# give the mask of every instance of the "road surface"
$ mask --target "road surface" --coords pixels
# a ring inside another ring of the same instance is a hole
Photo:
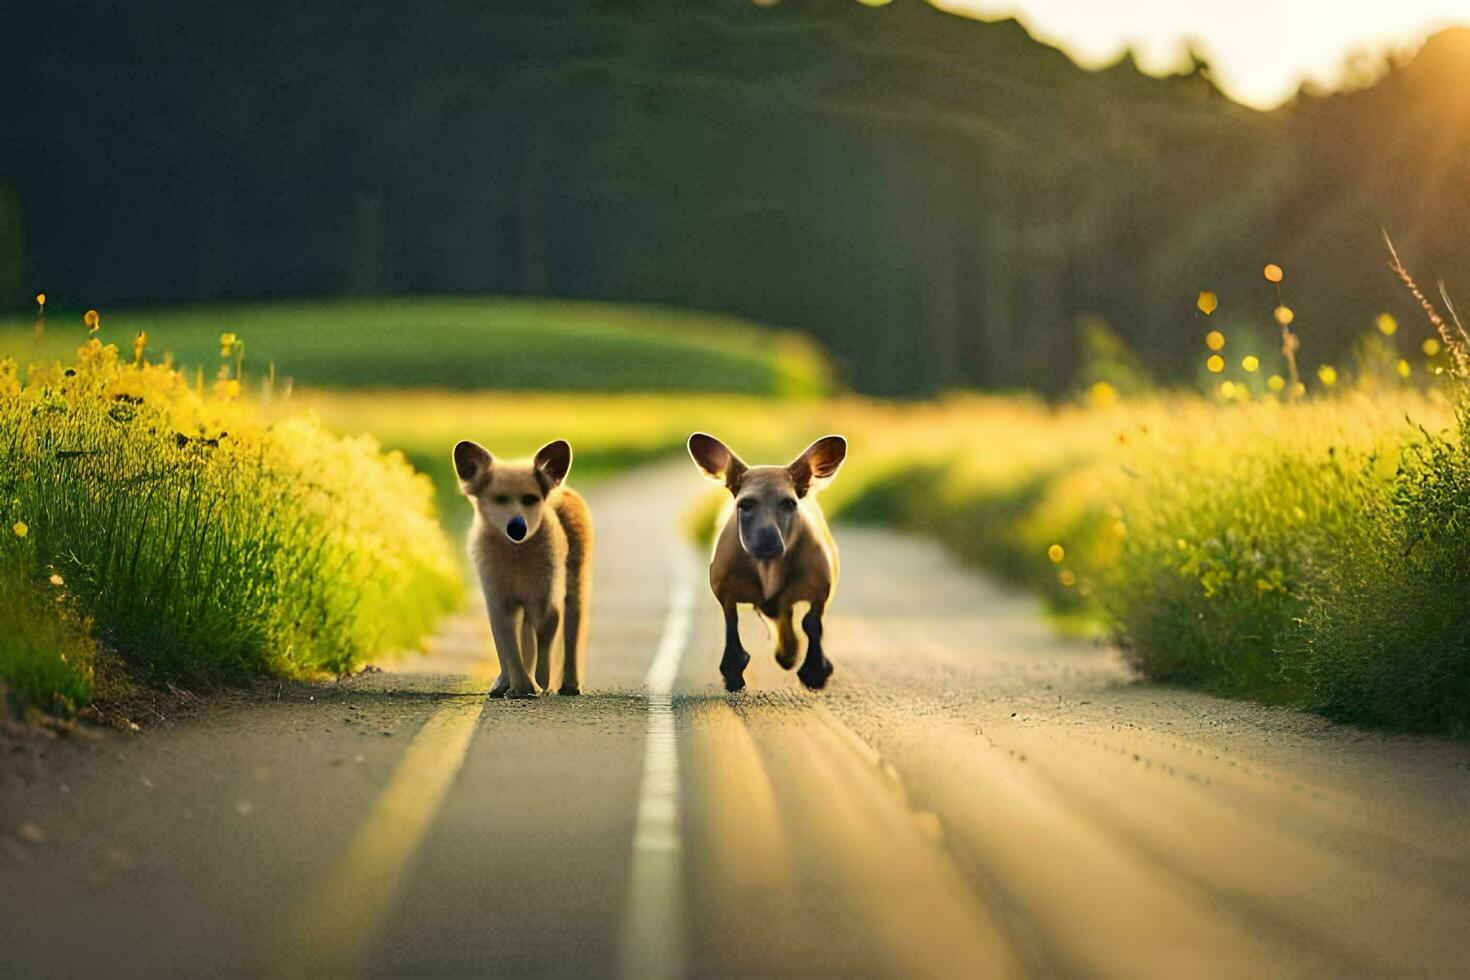
[[[705,488],[686,464],[640,470],[591,493],[600,536],[587,696],[487,702],[489,633],[477,614],[450,621],[428,655],[336,684],[282,686],[277,697],[243,699],[141,734],[14,742],[0,768],[0,972],[22,975],[264,974],[742,974],[1198,976],[1463,973],[1470,949],[1470,745],[1360,733],[1306,716],[1136,683],[1110,650],[1053,634],[1031,602],[957,566],[933,543],[879,531],[838,528],[845,575],[827,629],[836,672],[828,691],[811,695],[772,662],[761,626],[749,622],[749,690],[729,697],[719,687],[720,616],[678,528],[686,503]]]

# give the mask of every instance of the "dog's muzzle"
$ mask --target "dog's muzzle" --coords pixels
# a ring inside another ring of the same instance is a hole
[[[767,561],[774,560],[781,557],[786,549],[780,532],[774,529],[763,529],[755,534],[748,550],[751,555],[758,560]]]
[[[515,516],[508,523],[506,527],[506,534],[512,540],[517,542],[521,541],[526,537],[527,531],[527,524],[524,518],[520,516]]]

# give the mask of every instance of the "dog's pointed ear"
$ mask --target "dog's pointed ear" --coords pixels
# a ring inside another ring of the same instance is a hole
[[[535,471],[544,494],[564,482],[572,464],[573,453],[570,444],[564,440],[557,440],[547,444],[537,451],[533,461]]]
[[[837,472],[845,458],[847,447],[846,439],[838,435],[829,435],[816,440],[787,467],[799,497],[805,497],[815,481],[829,479]]]
[[[457,443],[453,450],[453,460],[461,491],[465,496],[473,496],[487,484],[493,463],[493,457],[484,447],[475,442],[466,440]]]
[[[690,435],[687,446],[689,453],[697,467],[711,479],[724,483],[732,494],[738,492],[740,482],[748,468],[724,443],[712,436],[699,432]]]

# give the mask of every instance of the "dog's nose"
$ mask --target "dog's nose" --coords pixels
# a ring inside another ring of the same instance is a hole
[[[525,519],[518,515],[510,520],[506,528],[507,535],[514,541],[519,542],[525,538],[527,531],[527,525]]]
[[[784,551],[784,544],[779,533],[775,531],[758,534],[751,549],[755,557],[762,560],[772,560],[781,556]]]

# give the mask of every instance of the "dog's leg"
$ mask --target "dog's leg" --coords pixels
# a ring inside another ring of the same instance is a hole
[[[535,697],[539,692],[533,681],[527,673],[520,648],[520,618],[525,614],[502,605],[494,605],[490,613],[491,625],[502,674],[508,678],[505,694],[513,698]]]
[[[735,692],[744,688],[743,672],[750,660],[748,653],[744,650],[739,637],[737,604],[733,601],[722,601],[726,624],[726,635],[725,646],[720,668],[727,692]]]
[[[784,601],[778,611],[777,622],[777,642],[775,658],[779,666],[789,671],[795,666],[799,651],[799,641],[793,625],[794,614],[793,605]]]
[[[824,687],[833,670],[832,664],[826,657],[822,647],[824,602],[813,602],[810,609],[803,618],[802,625],[808,640],[807,652],[802,665],[798,672],[798,677],[804,686],[810,689],[819,689]]]
[[[548,609],[537,628],[537,639],[540,659],[538,663],[537,680],[545,691],[550,692],[551,666],[558,630],[561,623],[561,611],[554,607]],[[565,689],[565,675],[561,686]]]
[[[583,607],[580,602],[573,604],[570,599],[562,621],[563,663],[563,673],[558,693],[564,695],[577,695],[581,694],[580,676],[581,660],[580,651],[586,626]]]
[[[549,690],[550,658],[549,646],[539,643],[540,630],[531,611],[527,610],[524,614],[520,630],[522,656],[528,673],[532,675],[538,688],[542,691]]]

